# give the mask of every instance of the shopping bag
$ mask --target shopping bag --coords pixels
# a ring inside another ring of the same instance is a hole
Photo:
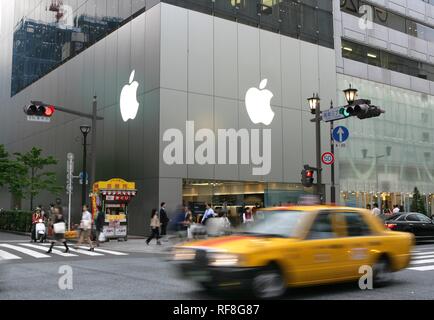
[[[60,223],[53,224],[54,233],[57,234],[64,234],[66,230],[66,226],[64,222],[58,222]]]
[[[106,240],[106,238],[104,232],[102,232],[99,234],[98,241],[101,242],[105,242]]]

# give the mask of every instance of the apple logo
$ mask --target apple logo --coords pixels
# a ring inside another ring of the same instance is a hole
[[[247,92],[245,97],[245,101],[247,112],[251,120],[255,124],[263,123],[266,126],[270,125],[274,118],[275,114],[271,108],[270,103],[273,97],[273,93],[269,90],[265,90],[268,80],[264,78],[260,84],[259,89],[254,87],[250,88]]]
[[[134,120],[137,114],[139,107],[139,103],[137,100],[137,90],[140,84],[136,81],[134,81],[135,71],[134,69],[131,73],[129,80],[129,84],[125,85],[121,91],[120,100],[120,109],[122,117],[124,122],[126,122],[130,119]]]

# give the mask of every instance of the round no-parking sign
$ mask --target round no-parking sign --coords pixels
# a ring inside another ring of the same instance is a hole
[[[331,165],[335,162],[335,158],[333,154],[331,152],[327,152],[322,155],[322,160],[323,164],[327,165]]]

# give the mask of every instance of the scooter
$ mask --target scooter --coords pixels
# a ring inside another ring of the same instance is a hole
[[[36,241],[38,241],[41,243],[45,242],[46,240],[46,227],[42,219],[39,219],[38,223],[35,226]]]

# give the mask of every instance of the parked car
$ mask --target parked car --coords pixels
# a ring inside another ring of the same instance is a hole
[[[357,281],[360,277],[360,266],[372,266],[374,286],[387,284],[391,279],[391,273],[405,268],[409,265],[415,236],[408,233],[391,231],[384,227],[382,221],[366,210],[333,206],[293,206],[258,210],[257,215],[263,218],[230,236],[190,242],[175,246],[172,253],[172,260],[183,279],[188,278],[196,282],[207,290],[215,291],[243,289],[253,293],[257,298],[272,298],[282,296],[288,288],[346,281]]]
[[[434,239],[434,220],[421,213],[413,213],[401,213],[394,215],[386,220],[385,224],[387,228],[393,231],[397,231],[408,232],[414,234],[417,240],[421,240]]]

